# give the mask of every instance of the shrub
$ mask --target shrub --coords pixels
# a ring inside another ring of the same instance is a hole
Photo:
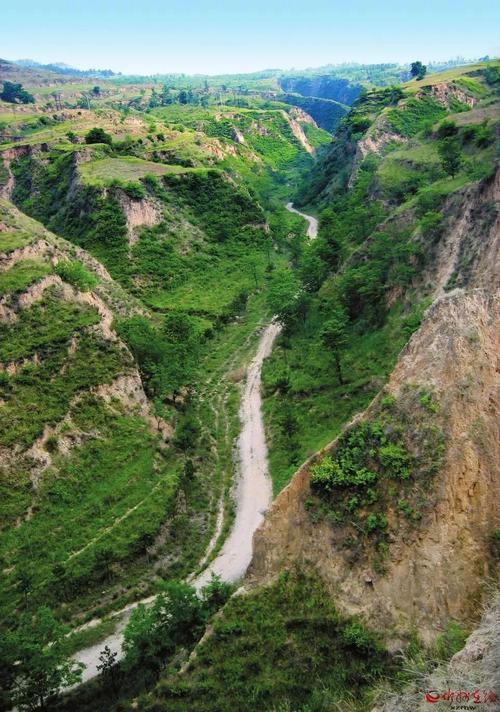
[[[369,117],[363,116],[355,115],[350,118],[350,123],[353,133],[358,134],[363,134],[371,125],[371,121]]]
[[[379,448],[379,455],[380,463],[388,475],[400,479],[408,479],[410,476],[410,463],[408,455],[405,448],[400,443],[390,443]]]
[[[494,131],[492,127],[488,125],[487,121],[485,121],[478,127],[477,127],[475,139],[478,147],[483,148],[489,146],[494,141],[495,137]]]
[[[440,139],[457,135],[458,129],[456,123],[452,120],[447,119],[442,122],[439,126],[437,130],[437,135]]]
[[[443,219],[443,214],[432,210],[426,212],[420,220],[420,226],[423,234],[434,239],[440,235],[442,229]]]
[[[437,659],[443,661],[449,660],[453,655],[463,648],[464,645],[467,638],[467,634],[456,621],[452,620],[448,622],[448,623],[444,632],[437,637],[435,646],[436,656]]]
[[[377,513],[370,513],[364,521],[365,531],[370,534],[378,530],[383,531],[387,528],[388,524],[388,520],[383,514]]]
[[[57,436],[53,435],[51,435],[46,439],[45,444],[45,448],[49,453],[53,453],[57,451],[58,447],[58,440]]]
[[[86,144],[102,144],[112,145],[112,136],[99,127],[94,127],[86,134],[85,139]]]
[[[58,262],[55,268],[55,272],[63,280],[71,284],[82,292],[87,292],[92,290],[97,284],[97,280],[95,276],[83,267],[81,263],[74,261],[65,260]]]
[[[144,187],[140,183],[128,182],[121,186],[123,190],[129,198],[139,200],[146,196],[146,191]]]
[[[443,168],[450,176],[454,177],[458,172],[463,162],[463,157],[461,151],[461,146],[458,137],[449,137],[441,140],[438,146],[438,152],[440,156]]]

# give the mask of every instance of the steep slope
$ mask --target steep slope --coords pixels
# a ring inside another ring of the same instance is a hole
[[[363,614],[373,625],[396,636],[416,626],[425,642],[430,642],[449,617],[465,620],[474,614],[486,578],[495,572],[487,555],[489,540],[499,516],[498,477],[499,450],[498,409],[499,298],[481,290],[454,293],[440,299],[427,312],[423,324],[402,353],[386,387],[366,412],[335,441],[303,466],[277,498],[255,538],[251,575],[260,582],[295,563],[314,565],[328,584],[333,597],[344,612]],[[349,467],[367,468],[365,481],[350,474]],[[329,462],[338,463],[339,470],[329,469]]]
[[[171,438],[172,428],[153,415],[153,408],[146,396],[136,363],[115,329],[115,320],[142,313],[142,308],[117,285],[102,266],[88,254],[45,230],[41,225],[19,213],[10,203],[0,202],[1,289],[1,358],[2,394],[0,413],[2,492],[2,561],[4,569],[2,592],[2,618],[4,623],[18,606],[31,608],[49,602],[66,617],[95,601],[96,592],[102,600],[102,583],[122,581],[129,573],[123,568],[142,556],[175,499],[176,477],[162,450]]]
[[[197,120],[196,109],[188,106],[184,124],[147,116],[125,117],[111,110],[102,113],[67,111],[48,119],[46,108],[34,107],[35,122],[25,121],[16,108],[2,147],[0,238],[1,290],[0,316],[2,320],[0,428],[2,480],[2,633],[14,625],[16,611],[34,612],[43,604],[72,625],[96,619],[83,633],[96,641],[113,631],[116,621],[102,620],[105,615],[158,590],[163,580],[197,574],[221,548],[233,518],[233,443],[238,432],[239,374],[254,346],[267,311],[263,293],[267,288],[266,272],[285,259],[277,252],[290,239],[300,239],[303,220],[289,214],[281,203],[280,169],[292,174],[310,161],[313,148],[301,125],[314,122],[298,110],[280,107],[270,111],[234,112],[233,121],[205,112],[212,125],[223,122],[231,137],[211,135],[189,125]],[[84,135],[99,122],[108,135],[102,144],[84,143]]]
[[[365,408],[384,383],[395,363],[399,352],[418,325],[424,310],[437,296],[457,286],[488,286],[498,273],[498,177],[495,164],[498,124],[494,117],[498,109],[495,87],[487,83],[485,70],[474,73],[473,91],[482,95],[476,109],[453,114],[441,104],[432,105],[439,118],[430,126],[428,101],[426,97],[396,107],[398,90],[379,90],[352,111],[345,126],[337,130],[328,157],[321,157],[313,170],[311,188],[322,206],[318,239],[305,248],[299,262],[307,318],[290,320],[285,340],[280,340],[264,370],[265,404],[269,437],[273,442],[270,453],[275,492],[284,487],[301,461],[326,444],[355,413]],[[380,116],[391,117],[392,113],[419,128],[411,138],[400,136],[381,147],[367,139],[380,123]],[[341,326],[337,347],[323,333],[333,316]],[[457,158],[457,166],[450,167],[454,175],[448,175],[441,154],[451,146]],[[488,123],[475,123],[483,102],[492,113]],[[322,166],[327,190],[315,182]],[[362,143],[365,158],[355,167],[355,157]],[[341,374],[335,372],[335,353],[339,358]],[[363,133],[353,129],[365,122]],[[328,178],[330,169],[334,171],[334,180]]]
[[[474,111],[463,109],[471,123],[443,120],[458,107],[496,106],[491,117],[498,117],[498,101],[485,73],[472,69],[473,80],[461,74],[445,83],[430,79],[421,90],[414,82],[406,91],[411,93],[394,98],[394,88],[364,98],[347,119],[351,126],[367,124],[352,143],[346,143],[342,128],[332,147],[338,171],[343,171],[347,186],[342,194],[341,182],[328,184],[335,201],[321,215],[319,236],[304,267],[305,287],[311,294],[306,322],[288,324],[288,342],[269,364],[268,428],[280,438],[270,450],[276,488],[284,484],[293,461],[284,449],[304,433],[312,445],[326,435],[323,423],[343,424],[359,403],[378,393],[366,410],[341,431],[341,435],[307,460],[277,498],[254,540],[255,555],[251,569],[254,583],[266,580],[295,563],[315,566],[343,612],[362,615],[394,641],[415,626],[428,645],[450,617],[467,622],[484,593],[485,579],[496,574],[488,543],[498,522],[498,377],[499,201],[500,177],[494,159],[497,123],[477,125]],[[451,171],[444,159],[448,145],[454,145],[458,159]],[[381,364],[389,373],[392,359],[397,362],[386,386],[380,391]],[[310,364],[304,353],[313,354],[320,344],[328,351]],[[322,414],[320,438],[310,418],[311,411]],[[390,359],[372,348],[382,342]],[[398,354],[410,332],[417,330],[405,348]],[[321,387],[334,399],[321,400]],[[356,380],[364,371],[371,383]],[[305,392],[314,372],[316,383]],[[286,357],[286,368],[277,364]],[[305,337],[315,341],[306,347]]]

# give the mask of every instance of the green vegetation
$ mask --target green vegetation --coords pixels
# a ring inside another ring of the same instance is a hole
[[[395,132],[407,137],[412,137],[425,128],[443,118],[446,114],[446,110],[435,99],[425,96],[418,98],[408,98],[401,108],[395,108],[390,110],[388,114],[388,120],[391,127]]]
[[[131,350],[141,370],[141,375],[151,396],[164,399],[171,394],[175,398],[184,387],[192,386],[195,379],[199,356],[199,334],[191,318],[182,312],[177,313],[171,312],[166,315],[161,331],[157,329],[145,317],[139,316],[119,320],[116,325],[117,332],[127,344]]]
[[[427,72],[427,66],[423,65],[421,61],[416,61],[411,63],[410,72],[412,76],[418,80],[422,80],[425,76]]]
[[[179,647],[191,648],[202,635],[206,624],[217,610],[223,606],[232,592],[232,586],[214,578],[198,595],[195,588],[187,584],[174,581],[166,583],[150,608],[140,604],[132,614],[124,634],[124,650],[125,654],[123,666],[127,672],[132,669],[145,675],[146,670],[155,678],[166,666],[167,660],[172,657]]]
[[[23,596],[20,580],[29,580],[29,593],[24,605],[31,609],[42,601],[69,614],[72,602],[125,575],[121,567],[145,552],[172,505],[175,492],[175,475],[165,462],[156,456],[155,439],[142,419],[117,413],[90,397],[80,399],[71,410],[67,429],[59,431],[53,447],[53,465],[44,475],[43,483],[34,496],[34,512],[32,518],[23,520],[19,527],[5,531],[2,540],[2,558],[11,573],[5,579],[2,596],[2,616],[3,620],[13,604],[19,605]],[[95,434],[83,436],[84,443],[66,457],[59,450],[57,441],[74,433],[88,433],[90,427]]]
[[[91,185],[104,185],[118,180],[118,185],[132,181],[137,181],[148,175],[152,175],[159,176],[171,173],[183,173],[193,170],[182,166],[166,165],[160,163],[156,163],[138,158],[125,156],[118,158],[104,158],[97,160],[84,163],[79,167],[79,171],[85,182]],[[137,197],[133,195],[129,197]]]
[[[104,131],[105,130],[101,128],[95,127],[88,132],[85,137],[85,142],[88,144],[105,144],[112,145],[112,136]]]
[[[76,684],[81,678],[81,666],[70,659],[66,634],[68,629],[54,618],[48,607],[40,607],[34,616],[25,614],[21,618],[15,631],[8,634],[0,652],[2,689],[0,703],[14,704],[18,710],[27,711],[44,708],[58,697],[62,688]]]
[[[0,272],[0,296],[10,293],[15,293],[23,291],[32,284],[40,280],[50,272],[50,266],[43,262],[34,260],[21,260],[8,270],[4,272]]]
[[[82,292],[88,292],[95,288],[97,281],[96,277],[92,274],[79,262],[67,260],[59,261],[55,268],[55,272],[60,276],[62,280],[71,284]]]
[[[357,535],[356,546],[358,550],[368,538],[375,536],[377,541],[385,541],[390,531],[387,514],[396,511],[410,522],[418,522],[430,497],[429,479],[439,470],[444,446],[444,438],[438,420],[438,406],[428,393],[410,389],[396,399],[389,396],[382,399],[379,408],[370,414],[370,419],[353,426],[342,434],[332,452],[311,468],[311,490],[320,499],[309,503],[311,516],[327,516],[332,525],[346,527]]]
[[[98,319],[97,314],[94,309],[74,303],[61,301],[57,297],[57,292],[47,291],[41,301],[34,303],[32,307],[22,311],[17,321],[12,324],[0,323],[0,358],[3,362],[18,361],[24,358],[28,358],[35,353],[42,355],[46,354],[54,356],[65,348],[73,332],[85,326],[97,323]]]
[[[447,107],[431,96],[429,88],[439,77],[421,79],[423,89],[415,94],[415,84],[364,92],[340,126],[328,152],[321,156],[307,183],[300,185],[296,203],[307,205],[310,201],[320,205],[319,237],[304,248],[297,261],[302,283],[294,286],[287,302],[292,309],[287,328],[264,367],[266,426],[269,432],[271,469],[275,493],[283,487],[301,462],[331,440],[355,412],[363,409],[381,387],[407,338],[419,325],[432,287],[420,283],[440,238],[449,225],[442,205],[459,189],[475,180],[488,180],[494,170],[493,140],[490,122],[467,124],[468,111],[445,118],[457,110],[451,83]],[[400,134],[406,140],[386,142],[354,169],[353,162],[357,142],[367,133],[386,130],[388,122],[390,130]],[[461,258],[460,266],[446,287],[463,286],[467,281],[466,258]],[[474,79],[493,100],[484,83],[484,74],[474,73]],[[450,79],[469,78],[459,69]]]
[[[199,647],[195,660],[183,677],[166,676],[159,684],[150,701],[146,698],[141,703],[145,710],[159,709],[161,705],[173,710],[245,710],[286,708],[290,705],[326,707],[343,700],[356,701],[360,709],[367,703],[369,688],[387,666],[388,658],[377,638],[355,619],[346,619],[338,614],[321,584],[313,578],[300,574],[283,573],[278,582],[247,595],[233,597],[225,607],[222,616],[214,620],[214,633]]]
[[[102,679],[56,703],[52,681],[37,697],[56,709],[122,709],[140,694],[139,709],[327,709],[334,705],[366,710],[372,702],[372,684],[394,669],[379,641],[360,622],[339,616],[322,585],[308,576],[283,574],[279,581],[249,595],[229,598],[230,589],[216,582],[199,598],[182,580],[199,568],[224,503],[222,533],[208,555],[216,556],[233,520],[233,444],[238,431],[239,382],[262,324],[275,314],[285,327],[263,371],[265,417],[274,490],[278,493],[302,461],[333,438],[380,391],[403,345],[418,326],[433,293],[426,269],[458,203],[455,191],[493,175],[496,121],[492,112],[496,66],[451,70],[448,90],[434,90],[431,71],[415,62],[416,82],[395,86],[410,70],[394,65],[334,68],[279,77],[272,71],[238,80],[169,77],[131,85],[126,78],[61,88],[60,100],[41,89],[44,105],[27,114],[13,105],[0,130],[4,147],[28,144],[11,162],[16,206],[67,240],[59,239],[1,202],[0,248],[8,252],[43,238],[43,258],[21,260],[0,273],[0,290],[7,317],[0,326],[0,444],[5,452],[0,471],[1,628],[13,642],[3,666],[6,690],[13,685],[12,662],[26,648],[24,616],[36,622],[41,606],[51,606],[46,618],[77,624],[104,616],[102,624],[72,634],[60,648],[61,630],[51,623],[57,674],[69,677],[67,654],[112,632],[115,623],[105,615],[147,595],[161,593],[150,609],[140,605],[129,620],[123,663],[109,647],[101,653]],[[413,387],[377,400],[368,417],[341,434],[335,447],[312,468],[309,516],[332,524],[350,562],[367,557],[381,576],[391,536],[416,529],[430,501],[432,476],[440,466],[444,440],[440,405],[429,391]],[[321,222],[317,240],[306,242],[303,220],[283,208],[290,198],[313,207]],[[75,290],[51,288],[33,302],[23,291],[54,272]],[[33,664],[38,682],[56,678],[52,661],[35,662],[52,651],[42,636]],[[463,634],[452,622],[439,640],[439,657],[449,656],[462,642]],[[335,140],[303,119],[293,105],[315,112],[322,125],[338,123]],[[183,675],[176,675],[209,622],[214,628]],[[467,256],[462,255],[447,287],[468,283]],[[379,146],[359,163],[358,142],[368,136]],[[304,149],[292,117],[318,152],[317,163]],[[484,205],[475,217],[479,225],[493,219],[493,207]],[[81,113],[55,110],[53,102],[86,107]],[[112,274],[110,281],[95,263],[74,245],[89,251]],[[19,668],[25,691],[34,682],[28,669]]]
[[[5,80],[3,83],[3,89],[0,95],[0,100],[14,104],[19,103],[23,104],[36,103],[33,95],[23,88],[22,84],[15,83]]]

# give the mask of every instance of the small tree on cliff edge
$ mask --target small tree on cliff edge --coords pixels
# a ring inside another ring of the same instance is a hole
[[[423,65],[421,61],[416,61],[411,64],[410,72],[412,77],[416,78],[418,80],[422,80],[427,72],[427,66]]]

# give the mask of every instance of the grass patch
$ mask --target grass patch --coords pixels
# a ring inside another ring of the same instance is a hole
[[[2,618],[23,599],[17,583],[21,579],[30,580],[30,592],[24,604],[32,607],[42,603],[58,606],[63,602],[67,605],[83,594],[104,586],[127,573],[118,566],[145,552],[165,517],[175,488],[175,475],[157,458],[155,439],[142,419],[120,414],[87,397],[71,410],[72,427],[87,434],[87,441],[65,458],[55,452],[54,465],[45,473],[37,494],[32,518],[21,522],[19,527],[7,530],[2,538],[2,556],[10,571],[4,582],[2,594]]]
[[[135,182],[149,174],[160,176],[168,174],[182,174],[196,169],[191,169],[183,166],[169,165],[143,160],[139,158],[129,157],[121,158],[105,158],[95,161],[90,161],[82,164],[79,168],[80,174],[86,183],[92,185],[102,185],[116,180],[125,182],[130,181]]]
[[[117,623],[116,619],[108,618],[96,625],[82,630],[73,632],[69,637],[68,644],[68,654],[73,654],[84,648],[92,646],[98,643],[114,633],[116,629]]]
[[[370,687],[387,665],[387,655],[378,640],[357,619],[346,619],[339,615],[322,584],[308,575],[283,573],[278,582],[249,594],[233,597],[226,605],[222,616],[213,622],[214,632],[198,649],[196,658],[187,673],[181,677],[168,676],[159,683],[150,700],[144,699],[141,703],[143,709],[152,711],[164,706],[173,711],[189,709],[198,712],[216,709],[221,711],[267,709],[330,708],[331,703],[356,698],[360,705],[367,702]]]
[[[7,253],[11,252],[17,249],[22,248],[32,243],[36,237],[32,234],[20,230],[8,231],[0,231],[0,251]]]
[[[4,295],[8,293],[14,293],[21,292],[34,283],[38,281],[51,272],[51,268],[50,264],[40,261],[34,260],[21,260],[13,265],[10,269],[4,272],[0,272],[0,295]]]

